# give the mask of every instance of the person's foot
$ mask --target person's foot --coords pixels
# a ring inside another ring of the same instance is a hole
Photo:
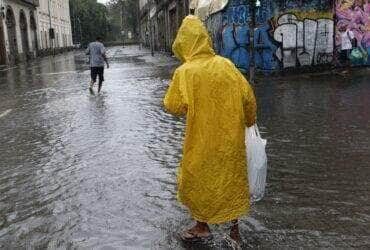
[[[186,241],[192,241],[190,242],[198,241],[202,241],[206,240],[211,239],[212,236],[208,225],[206,223],[198,222],[197,223],[194,227],[184,231],[181,236],[182,239]]]

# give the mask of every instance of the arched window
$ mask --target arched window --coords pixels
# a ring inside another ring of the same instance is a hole
[[[14,13],[11,7],[9,6],[7,7],[6,16],[6,23],[8,39],[9,49],[9,58],[10,64],[14,64],[17,60],[18,56],[18,49],[16,31],[16,25]]]

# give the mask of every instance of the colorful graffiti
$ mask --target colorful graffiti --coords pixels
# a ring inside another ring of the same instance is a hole
[[[320,19],[316,20],[310,19],[299,20],[294,14],[284,14],[277,19],[277,26],[274,32],[274,38],[280,45],[276,52],[277,58],[281,61],[284,68],[302,66],[308,66],[320,64],[326,64],[331,63],[333,56],[334,23],[333,20],[327,19]]]
[[[276,69],[279,67],[279,63],[275,55],[277,49],[277,45],[272,38],[273,37],[274,23],[272,19],[272,8],[271,1],[260,1],[260,5],[256,9],[256,14],[255,19],[256,27],[254,35],[254,60],[256,69],[261,71],[268,72]]]
[[[260,26],[255,30],[254,39],[254,53],[255,65],[256,69],[263,71],[270,71],[279,68],[279,63],[275,55],[277,48],[278,48],[271,38],[271,34],[273,31],[273,24],[274,23],[270,22]]]
[[[337,23],[336,28],[336,41],[337,49],[340,50],[341,42],[341,34],[340,29],[343,28],[350,30],[354,33],[357,42],[357,46],[362,52],[363,56],[362,60],[351,61],[354,65],[370,65],[370,4],[368,0],[338,0],[335,7]]]
[[[311,66],[336,63],[336,52],[340,47],[341,41],[337,26],[344,25],[354,32],[357,42],[357,46],[362,49],[365,60],[360,63],[370,65],[370,0],[335,0],[335,16],[333,12],[333,5],[334,1],[324,0],[298,1],[286,0],[260,0],[255,8],[255,20],[256,26],[254,34],[254,64],[257,70],[266,72],[293,67]],[[241,71],[248,72],[250,64],[250,22],[251,14],[250,1],[244,0],[230,0],[226,8],[208,17],[206,23],[214,42],[214,48],[219,54],[232,60]]]
[[[207,25],[213,38],[215,50],[221,55],[231,59],[240,70],[244,72],[248,71],[250,63],[250,53],[249,49],[250,43],[250,31],[249,27],[250,17],[250,10],[249,1],[241,0],[230,0],[226,9],[209,17],[206,22]],[[255,31],[254,44],[255,67],[263,71],[270,71],[278,68],[278,62],[275,56],[275,52],[277,48],[273,41],[271,32],[273,28],[272,22],[267,21],[271,16],[271,1],[262,1],[260,6],[256,12],[256,23],[258,27]]]
[[[221,46],[219,51],[220,55],[221,55],[231,59],[240,70],[245,72],[248,70],[250,61],[249,58],[249,20],[250,14],[248,2],[244,0],[231,0],[226,10],[222,14],[222,19]]]

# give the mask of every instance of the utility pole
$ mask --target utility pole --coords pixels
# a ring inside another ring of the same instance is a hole
[[[122,44],[123,49],[125,45],[125,39],[124,41],[125,37],[124,22],[124,0],[120,0],[121,4],[121,28]]]
[[[50,0],[48,0],[48,6],[49,22],[49,37],[53,53],[53,55],[55,55],[54,44],[55,35],[54,30],[52,27],[51,11],[50,4]]]
[[[80,18],[78,18],[79,30],[78,35],[79,33],[79,39],[78,37],[80,45],[81,45],[82,41],[82,27]]]
[[[139,47],[140,51],[142,47],[141,38],[141,34],[142,36],[141,31],[142,33],[141,28],[141,21],[140,23],[141,19],[140,10],[140,4],[138,0],[137,3],[137,16],[136,16],[138,28],[137,26],[137,36],[138,34],[137,38],[139,43]]]
[[[72,10],[73,26],[73,32],[74,30],[73,37],[73,43],[76,44],[81,44],[81,38],[82,40],[81,33],[81,22],[79,17],[78,16],[78,2],[74,3],[71,9]]]
[[[155,47],[154,49],[155,43],[155,39],[154,22],[153,20],[155,16],[156,12],[156,4],[153,0],[149,0],[149,11],[148,18],[150,38],[150,43],[151,53],[152,57],[154,57],[154,53]]]
[[[251,15],[249,27],[250,32],[250,39],[249,44],[250,42],[249,51],[250,58],[249,71],[249,80],[252,85],[254,83],[255,71],[255,65],[254,46],[254,37],[255,29],[256,23],[255,25],[256,9],[256,0],[250,0],[249,2],[251,11]]]

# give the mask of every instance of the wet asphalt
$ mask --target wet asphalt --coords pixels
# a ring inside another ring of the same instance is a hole
[[[151,57],[149,51],[133,46],[110,48],[111,68],[106,70],[106,81],[100,94],[88,92],[89,73],[85,56],[80,52],[72,52],[0,70],[0,249],[232,249],[226,238],[228,225],[212,226],[214,240],[204,245],[185,244],[178,237],[179,232],[191,225],[188,213],[176,200],[176,173],[181,154],[181,144],[184,133],[184,119],[176,118],[164,112],[161,102],[174,69],[179,64],[174,58],[161,54]],[[267,193],[265,199],[254,205],[250,216],[242,219],[241,228],[243,239],[242,248],[278,249],[297,248],[309,249],[328,248],[333,249],[370,248],[370,70],[359,70],[347,78],[330,74],[302,74],[294,76],[259,78],[254,86],[259,106],[258,122],[263,135],[268,141],[267,151],[269,160]]]

